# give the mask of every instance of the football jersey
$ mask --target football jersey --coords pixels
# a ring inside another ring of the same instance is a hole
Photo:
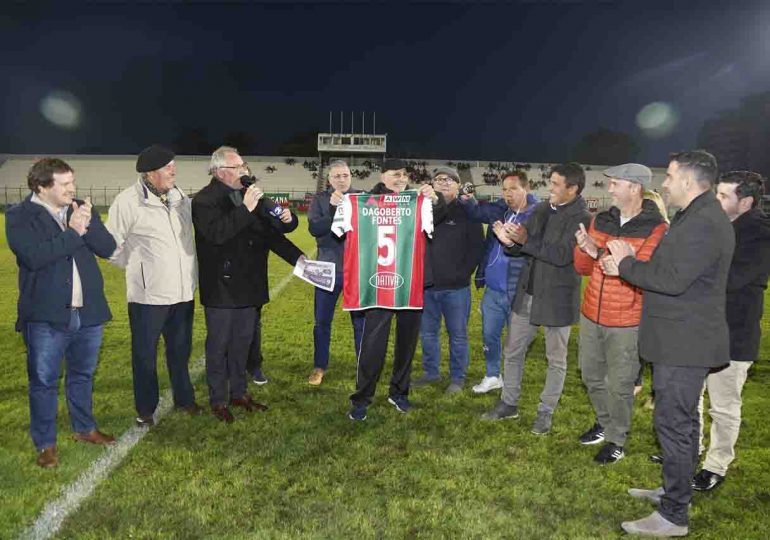
[[[431,236],[433,229],[432,202],[413,189],[399,193],[372,194],[368,193],[346,194],[342,203],[337,208],[331,230],[339,236],[346,234],[343,269],[343,309],[349,311],[360,310],[375,307],[391,309],[423,309],[423,284],[425,241],[425,234]]]

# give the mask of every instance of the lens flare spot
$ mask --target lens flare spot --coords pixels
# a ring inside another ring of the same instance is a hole
[[[672,105],[664,102],[652,102],[643,107],[636,115],[636,122],[638,127],[647,135],[653,138],[661,138],[671,133],[678,123],[679,115]]]
[[[72,94],[65,91],[57,90],[48,93],[40,102],[40,111],[44,118],[56,126],[64,129],[73,130],[78,128],[81,122],[81,105],[79,100]]]

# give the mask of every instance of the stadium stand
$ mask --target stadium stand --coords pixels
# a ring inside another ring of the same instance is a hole
[[[59,155],[76,170],[78,197],[89,195],[96,206],[108,206],[120,191],[136,181],[135,163],[136,157],[132,155]],[[520,162],[483,162],[440,160],[407,160],[414,169],[414,180],[427,178],[435,167],[449,164],[459,169],[461,181],[475,183],[477,196],[481,199],[497,199],[500,195],[500,172],[517,168],[525,170],[534,186],[533,192],[540,198],[547,197],[547,173],[551,164]],[[315,191],[320,182],[318,176],[324,170],[316,157],[244,156],[254,174],[262,181],[265,191],[272,193],[285,193],[291,201],[306,201]],[[0,205],[16,203],[27,195],[26,174],[33,162],[40,156],[26,155],[0,155]],[[178,185],[189,194],[194,194],[209,182],[208,156],[176,156]],[[606,191],[606,179],[601,172],[606,166],[591,165],[586,167],[586,186],[583,194],[592,208],[602,209],[609,205],[609,197]],[[353,159],[351,168],[355,187],[366,190],[374,186],[379,180],[377,164],[369,160]],[[653,187],[659,190],[665,176],[665,169],[653,169]]]

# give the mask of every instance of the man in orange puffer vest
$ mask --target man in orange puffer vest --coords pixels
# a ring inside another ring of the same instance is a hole
[[[613,206],[595,217],[588,231],[581,225],[576,234],[577,244],[574,251],[574,266],[579,274],[590,276],[581,309],[579,352],[579,363],[583,380],[596,413],[596,423],[578,438],[585,445],[605,443],[593,460],[602,465],[616,462],[624,457],[624,446],[631,426],[634,384],[639,370],[639,359],[637,341],[642,308],[642,290],[617,277],[605,275],[603,266],[614,264],[606,249],[607,242],[617,239],[624,240],[633,246],[638,260],[648,260],[667,230],[667,225],[655,202],[644,199],[644,190],[651,185],[652,171],[644,165],[630,163],[606,169],[603,173],[609,180],[608,191],[612,198]]]

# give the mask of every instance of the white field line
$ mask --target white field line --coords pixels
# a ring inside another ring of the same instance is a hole
[[[29,539],[40,540],[50,538],[58,532],[65,519],[78,509],[80,505],[109,474],[121,463],[128,453],[147,433],[149,429],[133,426],[119,437],[116,444],[106,448],[104,455],[97,460],[72,483],[64,488],[59,498],[48,503],[33,524],[19,535],[19,539]],[[155,421],[158,422],[172,410],[173,401],[170,388],[161,398],[155,414]],[[203,372],[205,357],[202,356],[191,364],[190,375],[195,381]],[[271,298],[277,297],[288,284],[293,275],[290,271],[269,293]]]

